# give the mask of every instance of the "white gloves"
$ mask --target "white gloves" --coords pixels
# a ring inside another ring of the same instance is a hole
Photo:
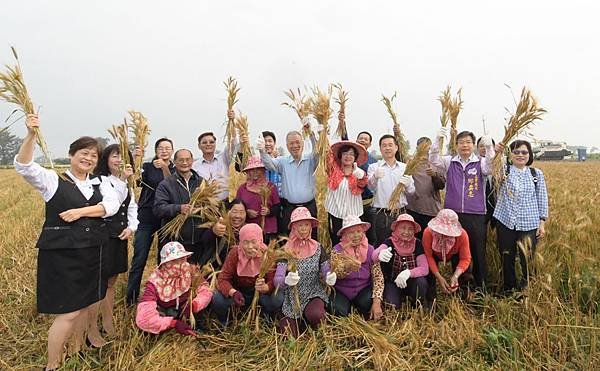
[[[487,135],[485,135],[481,137],[480,141],[486,148],[492,146],[492,140],[491,136]]]
[[[259,151],[263,152],[265,149],[265,141],[262,135],[259,135],[256,141],[256,147]]]
[[[450,130],[448,127],[441,127],[439,131],[438,132],[437,137],[440,138],[449,138]]]
[[[286,285],[290,286],[294,286],[297,285],[300,279],[300,277],[297,272],[291,271],[286,275],[286,276],[284,281]]]
[[[406,187],[410,184],[411,178],[412,177],[405,175],[403,175],[399,177],[398,182],[402,184]]]
[[[394,282],[395,282],[396,286],[402,289],[406,288],[407,286],[407,281],[410,277],[410,271],[409,269],[405,269],[399,273]]]
[[[375,171],[374,175],[376,179],[380,179],[384,177],[385,175],[385,171],[382,167],[378,167]]]
[[[378,258],[380,262],[382,262],[386,263],[390,261],[393,255],[392,253],[392,249],[393,248],[389,247],[388,248],[380,252]]]
[[[365,174],[365,173],[362,169],[358,167],[356,162],[355,161],[354,166],[353,173],[352,173],[355,178],[360,179],[364,178]]]
[[[337,278],[337,276],[335,272],[331,272],[331,271],[327,273],[325,281],[328,286],[331,286],[335,285]]]

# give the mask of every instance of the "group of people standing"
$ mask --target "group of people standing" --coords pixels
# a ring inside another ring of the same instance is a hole
[[[138,183],[141,190],[137,203],[130,182],[136,170],[123,164],[126,155],[132,164],[134,157],[145,156],[141,148],[125,155],[115,144],[102,149],[92,137],[81,137],[69,146],[70,168],[61,175],[32,162],[38,118],[34,115],[27,116],[28,133],[14,162],[16,170],[43,195],[46,217],[38,243],[37,300],[39,313],[57,314],[48,334],[48,370],[58,367],[66,340],[72,335],[78,351],[86,333],[89,345],[99,347],[105,343],[97,324],[101,314],[104,333],[114,335],[112,312],[116,276],[127,271],[127,241],[133,237],[133,255],[129,269],[126,303],[137,307],[136,324],[144,331],[155,334],[171,329],[190,336],[196,333],[188,318],[211,312],[224,327],[238,308],[247,308],[256,298],[263,316],[277,322],[281,331],[295,336],[306,327],[318,327],[327,312],[343,316],[355,310],[367,318],[380,319],[385,303],[399,308],[404,302],[431,308],[438,288],[449,295],[467,286],[484,293],[486,289],[486,242],[489,219],[495,220],[504,281],[504,291],[524,289],[530,273],[529,258],[517,244],[527,238],[532,252],[538,238],[544,237],[548,206],[546,187],[542,170],[532,168],[533,154],[529,142],[517,140],[509,145],[505,178],[499,186],[491,183],[492,158],[499,149],[488,135],[477,140],[472,132],[456,132],[456,156],[442,156],[442,138],[448,138],[449,130],[443,127],[433,140],[423,136],[416,142],[430,141],[429,161],[410,175],[405,174],[406,164],[399,160],[399,145],[395,135],[383,135],[378,142],[381,159],[368,152],[373,138],[367,130],[359,133],[355,142],[344,138],[331,145],[325,205],[333,248],[329,251],[316,240],[316,230],[319,226],[315,196],[315,172],[319,159],[314,133],[309,136],[313,151],[304,154],[304,134],[298,131],[287,132],[285,139],[289,155],[279,154],[275,133],[265,130],[255,143],[257,154],[237,169],[247,176],[233,198],[227,192],[230,164],[236,161],[240,145],[249,143],[247,136],[234,137],[221,153],[216,152],[217,137],[210,131],[197,137],[201,156],[195,160],[192,149],[175,149],[172,141],[164,137],[156,141],[154,159],[142,165]],[[156,231],[180,214],[194,215],[190,197],[203,182],[217,182],[222,186],[218,198],[228,215],[208,227],[200,215],[187,218],[177,239],[160,239],[157,266],[140,291],[142,276]],[[282,248],[286,256],[265,270],[264,261],[268,242],[280,236],[288,237]],[[200,268],[209,264],[219,270],[215,291],[211,290]],[[404,188],[397,205],[390,205],[391,195],[400,183]],[[524,277],[518,283],[514,265],[518,253]],[[451,275],[444,278],[438,265],[451,262]],[[343,271],[334,268],[341,254],[349,262]],[[487,215],[490,204],[495,204],[493,216]],[[266,189],[270,192],[265,203],[261,194]]]

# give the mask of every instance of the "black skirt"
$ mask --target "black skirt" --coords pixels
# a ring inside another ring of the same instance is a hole
[[[109,278],[118,274],[122,273],[127,272],[128,268],[128,240],[121,240],[118,238],[110,238],[107,247],[107,256],[106,265],[107,273]]]
[[[38,254],[37,285],[37,309],[39,313],[54,314],[61,314],[73,312],[82,309],[103,299],[106,293],[108,276],[106,267],[107,249],[101,246],[76,249],[39,249]]]

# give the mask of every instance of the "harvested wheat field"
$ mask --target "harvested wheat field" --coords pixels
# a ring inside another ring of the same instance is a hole
[[[535,163],[545,172],[550,196],[550,217],[547,226],[548,235],[538,248],[536,278],[531,282],[524,298],[498,298],[492,294],[472,301],[468,304],[442,296],[430,314],[406,308],[401,313],[388,310],[382,323],[366,322],[357,317],[331,320],[317,332],[308,332],[296,340],[285,340],[263,324],[256,330],[255,325],[235,324],[225,332],[213,331],[196,339],[182,336],[170,331],[160,336],[143,335],[134,325],[134,310],[125,308],[123,301],[126,277],[119,278],[115,313],[119,336],[101,350],[87,350],[84,355],[71,357],[62,368],[68,370],[105,369],[116,370],[185,369],[382,369],[541,369],[594,369],[600,362],[600,320],[599,316],[600,284],[600,187],[597,176],[600,172],[600,162],[583,163]],[[46,337],[51,318],[35,313],[35,244],[43,218],[42,198],[12,170],[0,170],[0,250],[1,254],[0,307],[0,369],[41,369],[45,363]],[[492,292],[500,282],[500,271],[495,243],[487,245]],[[155,261],[151,256],[149,266]]]

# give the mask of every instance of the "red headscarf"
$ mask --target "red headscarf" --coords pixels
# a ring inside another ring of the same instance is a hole
[[[358,186],[358,180],[353,174],[345,175],[340,165],[333,154],[334,153],[330,153],[328,160],[329,177],[328,178],[328,188],[334,190],[338,188],[342,180],[346,177],[348,182],[348,186],[350,190],[353,195],[360,195],[364,190]]]
[[[240,237],[240,242],[238,248],[238,260],[236,269],[237,271],[237,275],[241,277],[256,277],[259,273],[264,251],[267,247],[263,242],[263,235],[261,227],[253,222],[245,225],[241,228],[239,233]],[[243,247],[242,246],[243,242],[248,240],[256,240],[259,246],[259,250],[255,256],[251,258],[246,255]]]
[[[344,253],[348,255],[356,258],[360,263],[364,263],[367,259],[368,247],[368,241],[362,225],[358,225],[345,229],[342,233],[340,244]],[[349,231],[353,231],[357,228],[362,231],[362,236],[358,246],[353,246],[351,240]]]
[[[288,251],[299,259],[303,259],[312,256],[316,251],[319,244],[316,240],[312,239],[310,233],[306,239],[302,239],[299,235],[297,228],[297,222],[291,223],[291,228],[289,238],[284,247]]]
[[[255,181],[248,178],[246,182],[246,188],[251,192],[255,193],[259,193],[260,191],[260,187],[265,186],[268,184],[268,180],[266,179],[266,175],[264,171],[261,171],[259,176],[257,180]]]
[[[155,269],[148,279],[155,287],[157,291],[160,301],[167,302],[178,298],[189,290],[192,282],[192,277],[195,272],[193,266],[182,258],[165,263]],[[176,263],[181,260],[180,264]]]

